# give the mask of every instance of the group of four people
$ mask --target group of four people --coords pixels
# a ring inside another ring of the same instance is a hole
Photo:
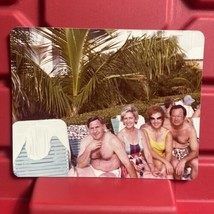
[[[101,118],[97,116],[88,119],[87,124],[89,135],[81,140],[79,154],[77,158],[76,176],[83,177],[109,177],[154,178],[177,179],[183,179],[184,173],[187,168],[191,169],[190,179],[196,178],[198,173],[198,155],[199,147],[195,130],[191,123],[186,119],[186,109],[181,105],[176,105],[172,106],[169,112],[168,118],[161,107],[157,105],[152,106],[147,110],[148,122],[142,125],[139,129],[135,126],[139,117],[137,108],[131,104],[124,107],[121,112],[121,120],[125,126],[116,136],[109,131]]]

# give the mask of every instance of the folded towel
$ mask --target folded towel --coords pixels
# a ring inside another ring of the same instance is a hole
[[[54,135],[56,138],[57,136],[60,141],[66,148],[69,152],[69,157],[70,155],[70,150],[67,131],[67,127],[64,121],[57,119],[49,119],[47,120],[19,121],[13,124],[13,163],[19,155],[23,147],[26,143],[26,148],[28,155],[29,158],[37,160],[42,158],[45,157],[48,153],[50,149],[50,143],[51,139]]]
[[[25,141],[26,143],[26,147],[25,147],[27,152],[28,158],[35,160],[38,160],[43,158],[47,156],[50,150],[51,145],[50,147],[51,136],[47,126],[37,124],[31,125],[26,135]]]

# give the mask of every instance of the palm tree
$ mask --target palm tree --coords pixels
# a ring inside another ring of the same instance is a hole
[[[145,99],[150,100],[153,94],[151,85],[152,81],[156,81],[166,74],[170,74],[182,64],[183,54],[179,46],[175,37],[171,38],[165,38],[160,33],[151,37],[143,34],[142,37],[128,38],[121,47],[117,47],[117,31],[113,31],[90,29],[46,28],[36,28],[32,31],[28,29],[18,28],[11,33],[11,44],[13,92],[13,112],[15,117],[22,118],[29,117],[29,115],[42,115],[45,117],[69,117],[86,110],[90,110],[89,105],[95,104],[95,108],[103,108],[126,102],[130,102],[136,99]],[[32,41],[39,36],[43,39],[43,44],[33,45],[37,41]],[[53,64],[52,69],[48,74],[44,66],[51,62]],[[66,67],[66,72],[62,71]],[[31,34],[35,34],[32,38]]]
[[[52,78],[42,69],[40,61],[38,60],[38,56],[36,48],[31,46],[32,42],[31,33],[28,28],[17,28],[12,31],[10,39],[11,43],[11,49],[12,91],[12,113],[14,121],[22,119],[44,118],[51,117],[61,117],[66,114],[69,110],[70,106],[70,97],[63,91],[61,86],[57,82],[58,77]],[[43,47],[39,47],[40,49]]]
[[[13,97],[21,97],[22,99],[20,106],[24,103],[27,103],[25,111],[21,114],[33,113],[37,114],[45,112],[50,116],[59,117],[66,116],[70,116],[78,113],[83,105],[89,101],[98,91],[101,96],[107,91],[109,96],[105,96],[104,105],[110,102],[118,102],[121,98],[120,92],[117,89],[117,82],[115,81],[120,75],[114,67],[119,65],[116,61],[118,51],[110,52],[117,44],[114,40],[117,35],[109,31],[84,29],[36,28],[31,32],[26,35],[33,34],[39,35],[46,39],[46,43],[35,45],[34,37],[25,38],[26,34],[22,32],[22,29],[15,29],[11,35],[11,47],[12,59],[14,63],[13,70],[14,74],[12,77],[16,77],[17,81],[13,81],[13,89],[17,88],[17,83],[20,90],[13,90]],[[59,62],[56,67],[54,66],[50,74],[55,74],[51,76],[44,71],[43,65],[58,59]],[[67,73],[62,75],[59,68],[67,64]],[[14,101],[13,106],[14,112],[20,110]],[[124,77],[134,76],[136,74],[125,74]],[[57,67],[58,73],[55,72]],[[16,51],[21,49],[23,51]],[[29,69],[25,69],[27,66]]]
[[[70,95],[72,102],[72,115],[78,113],[83,105],[91,100],[92,96],[98,94],[105,94],[106,91],[110,92],[106,98],[102,100],[98,100],[104,105],[110,101],[120,99],[120,94],[116,87],[115,78],[118,78],[118,75],[113,62],[116,57],[116,53],[114,52],[110,53],[111,49],[114,49],[118,42],[113,41],[117,35],[111,33],[114,31],[108,31],[88,29],[58,29],[52,28],[48,30],[39,28],[38,33],[52,42],[53,48],[59,54],[58,56],[68,67],[67,79],[65,77],[66,82],[61,84],[65,86],[67,82],[71,87],[67,87],[67,91],[66,93]],[[69,79],[71,83],[68,83]]]
[[[160,80],[174,73],[178,72],[184,64],[184,54],[182,50],[179,45],[176,37],[164,37],[159,31],[156,35],[149,36],[145,34],[140,37],[130,38],[127,42],[123,52],[122,51],[119,58],[123,61],[121,64],[125,65],[123,72],[125,73],[129,72],[141,75],[141,79],[137,76],[138,81],[134,83],[138,83],[141,84],[142,90],[143,95],[144,93],[144,99],[149,100],[153,98],[156,94],[153,86]],[[134,84],[131,81],[130,84]]]

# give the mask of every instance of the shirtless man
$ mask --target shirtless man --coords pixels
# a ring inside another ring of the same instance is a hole
[[[174,105],[170,110],[170,124],[167,124],[166,128],[167,128],[171,131],[173,138],[172,164],[174,168],[174,178],[179,180],[183,178],[184,171],[186,167],[191,167],[191,179],[193,179],[197,177],[198,173],[198,160],[199,146],[197,141],[196,132],[193,126],[187,122],[185,121],[186,115],[186,109],[181,105]]]
[[[78,176],[85,177],[121,177],[120,167],[122,163],[126,168],[131,178],[132,177],[137,177],[136,171],[133,166],[129,160],[123,147],[121,143],[116,136],[111,133],[110,131],[106,131],[106,127],[101,118],[96,116],[88,119],[87,124],[89,135],[83,139],[80,144],[80,151],[77,160],[77,170]]]

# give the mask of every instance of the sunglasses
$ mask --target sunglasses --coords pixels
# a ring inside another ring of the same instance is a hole
[[[157,120],[162,120],[162,116],[156,118],[154,117],[150,117],[151,122],[152,121]]]

